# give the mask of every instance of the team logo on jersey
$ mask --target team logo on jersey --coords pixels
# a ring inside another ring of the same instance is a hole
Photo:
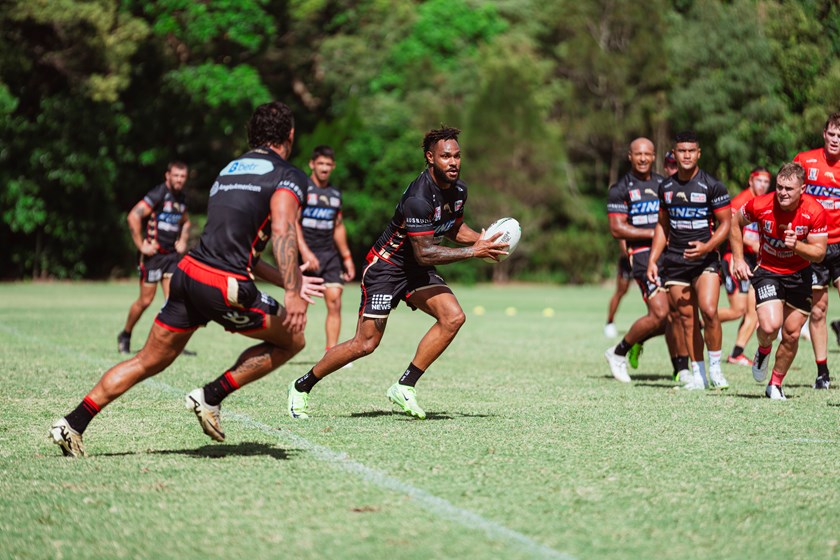
[[[307,205],[317,205],[318,201],[318,195],[315,193],[309,193],[307,196]]]
[[[833,173],[834,172],[828,171],[827,170],[824,174],[827,179],[828,177],[832,181],[836,183],[837,182]]]
[[[806,226],[795,226],[795,232],[797,236],[807,236],[808,234],[808,227]]]
[[[463,200],[456,200],[455,203],[454,207],[454,211],[457,212],[461,210],[463,206]]]
[[[664,192],[664,198],[666,203],[669,204],[672,202],[673,198],[673,192],[668,191],[670,192]]]
[[[808,179],[812,181],[817,180],[818,176],[818,172],[819,173],[817,168],[809,168],[808,173]]]
[[[641,191],[638,189],[634,189],[629,191],[630,200],[635,202],[641,200]]]
[[[438,206],[434,208],[434,221],[440,220],[441,218],[441,208],[442,207]]]
[[[698,203],[705,203],[707,199],[705,193],[690,193],[690,198],[691,202]]]
[[[449,204],[447,203],[446,202],[443,206],[443,210],[448,213],[450,213],[452,212]]]
[[[645,194],[649,194],[652,196],[656,197],[659,195],[654,190],[650,188],[647,188],[644,190]]]
[[[679,200],[688,201],[688,199],[685,193],[683,192],[677,192],[676,197]]]
[[[774,229],[773,224],[773,222],[769,220],[764,220],[763,223],[763,227],[765,232],[768,233],[773,233]]]

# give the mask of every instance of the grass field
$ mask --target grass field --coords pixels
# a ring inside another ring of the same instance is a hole
[[[383,393],[405,367],[430,319],[401,307],[392,317],[381,348],[373,355],[319,383],[312,394],[313,419],[295,423],[285,415],[285,386],[319,359],[323,344],[323,304],[311,308],[307,348],[287,366],[226,399],[221,416],[228,440],[218,445],[207,438],[183,403],[183,394],[224,372],[248,342],[215,326],[200,330],[188,345],[198,356],[180,358],[169,370],[137,387],[102,412],[85,434],[88,458],[68,461],[45,437],[51,421],[69,411],[117,359],[115,338],[137,289],[135,283],[0,284],[0,345],[3,368],[0,420],[0,558],[796,558],[840,558],[840,398],[837,391],[813,392],[813,353],[806,342],[786,381],[788,402],[769,402],[747,368],[724,365],[732,389],[724,392],[687,393],[673,390],[664,342],[650,341],[630,387],[611,380],[602,353],[608,345],[602,332],[608,287],[455,287],[469,320],[450,348],[418,384],[418,399],[430,416],[419,422],[393,413]],[[622,304],[617,323],[625,329],[643,309],[637,293],[631,292]],[[346,289],[344,338],[352,331],[359,289]],[[138,326],[133,345],[139,348],[155,313],[149,310]],[[840,359],[831,337],[829,365],[840,374]],[[731,348],[735,325],[726,325],[724,351]],[[555,309],[554,317],[542,316],[546,306]]]

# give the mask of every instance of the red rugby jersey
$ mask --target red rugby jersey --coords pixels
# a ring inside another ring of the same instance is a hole
[[[794,158],[794,162],[798,163],[804,167],[806,172],[806,193],[816,198],[825,209],[827,214],[828,244],[840,243],[840,161],[831,163],[826,160],[824,147],[800,153]]]
[[[737,214],[746,203],[755,198],[755,195],[751,188],[746,188],[732,199],[731,204],[733,214]],[[758,230],[754,223],[750,223],[743,227],[742,232],[743,239],[746,240],[758,238]],[[750,246],[745,243],[743,249],[745,253],[755,254]]]
[[[741,213],[748,221],[757,223],[761,238],[759,261],[759,266],[771,272],[782,274],[790,274],[801,270],[809,266],[810,262],[795,253],[784,245],[784,232],[791,223],[798,240],[803,241],[810,235],[827,235],[826,212],[817,200],[808,195],[803,194],[797,209],[787,211],[782,210],[777,203],[775,191],[750,200],[742,209]]]

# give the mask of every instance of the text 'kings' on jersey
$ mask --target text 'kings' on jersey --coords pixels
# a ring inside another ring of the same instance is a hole
[[[152,211],[145,224],[146,236],[149,241],[157,241],[160,253],[170,253],[175,251],[175,243],[180,238],[183,217],[187,210],[185,194],[181,191],[175,192],[168,188],[166,183],[161,183],[149,191],[142,200]]]
[[[298,208],[302,203],[307,182],[305,173],[292,165],[268,148],[258,148],[247,153],[227,165],[220,173],[211,187],[208,203],[207,222],[198,244],[190,253],[195,259],[212,267],[237,274],[253,277],[252,269],[271,237],[271,219],[270,200],[276,191],[281,190],[295,198]]]
[[[708,242],[711,237],[715,220],[714,211],[730,207],[730,198],[727,190],[721,182],[700,168],[694,176],[684,183],[679,181],[676,174],[667,178],[660,184],[659,195],[661,207],[667,214],[669,222],[669,230],[667,251],[681,255],[689,248],[692,241]]]
[[[798,163],[806,170],[806,184],[805,193],[812,196],[823,206],[827,214],[828,238],[827,243],[832,244],[840,243],[840,161],[831,163],[826,160],[824,148],[820,148],[800,153],[794,158],[794,162]]]
[[[425,170],[406,189],[397,205],[393,217],[371,250],[372,254],[396,266],[418,266],[411,243],[407,237],[422,235],[432,235],[436,244],[440,243],[446,233],[459,227],[463,217],[467,194],[467,186],[460,180],[444,189],[437,186],[431,178],[431,171]]]
[[[336,222],[342,209],[342,196],[340,191],[333,186],[319,187],[309,177],[303,207],[301,211],[301,225],[306,245],[314,252],[335,251],[334,233]]]
[[[659,185],[665,178],[655,173],[647,180],[640,179],[630,171],[609,188],[607,207],[608,215],[617,215],[626,216],[627,223],[634,227],[642,229],[654,229],[658,221],[660,203],[658,193]],[[626,239],[628,252],[632,253],[641,250],[650,249],[652,239]]]

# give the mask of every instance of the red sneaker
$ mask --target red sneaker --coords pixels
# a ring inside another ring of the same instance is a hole
[[[727,361],[728,363],[747,367],[751,367],[753,364],[753,362],[743,354],[737,357],[728,356]]]

